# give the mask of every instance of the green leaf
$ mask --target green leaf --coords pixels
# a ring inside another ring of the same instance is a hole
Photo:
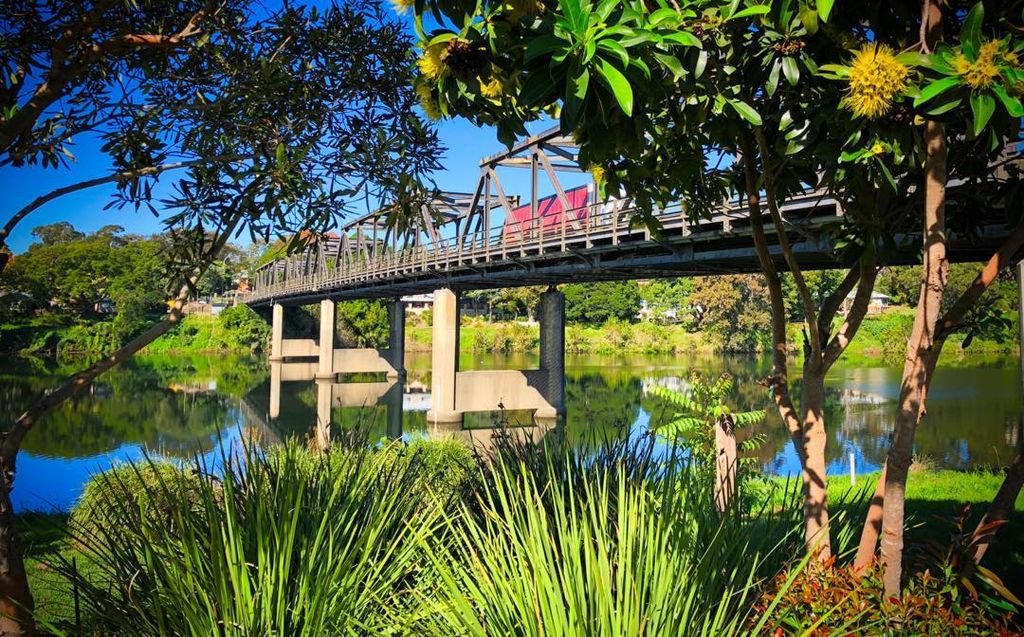
[[[731,99],[727,100],[736,112],[749,122],[756,126],[762,125],[762,119],[755,109],[743,101],[739,100]]]
[[[773,96],[777,89],[782,63],[780,59],[775,59],[769,74],[765,87],[768,95]]]
[[[741,18],[756,15],[767,15],[771,10],[771,5],[754,5],[739,11],[729,17],[729,20]]]
[[[275,154],[276,159],[276,163],[281,166],[285,163],[286,159],[286,148],[284,143],[278,143]]]
[[[627,116],[632,115],[633,103],[633,93],[632,88],[624,75],[610,63],[602,59],[598,69],[601,77],[613,92],[613,94],[623,111]]]
[[[581,4],[580,0],[559,0],[559,7],[567,19],[571,29],[576,36],[581,36],[585,32],[587,25],[587,14]]]
[[[937,116],[945,113],[955,108],[961,104],[963,100],[961,99],[956,99],[945,103],[926,112],[930,115]]]
[[[981,28],[984,16],[984,8],[982,2],[977,2],[968,13],[962,26],[960,36],[962,49],[969,59],[976,59],[981,43]]]
[[[537,58],[568,47],[568,42],[552,34],[547,34],[534,39],[529,44],[524,55],[524,62],[528,63]]]
[[[678,31],[663,36],[663,40],[685,46],[690,46],[700,48],[702,47],[702,43],[698,38],[688,31]]]
[[[991,88],[1002,103],[1011,117],[1020,117],[1024,116],[1024,107],[1018,97],[1009,95],[1001,84],[994,84]]]
[[[834,5],[834,0],[818,0],[817,5],[818,15],[822,21],[827,22],[828,20]]]
[[[974,120],[973,132],[976,137],[982,132],[990,119],[995,109],[995,99],[990,95],[986,93],[975,93],[971,95],[970,102],[971,108],[974,115]]]
[[[791,57],[787,56],[782,58],[782,69],[785,77],[791,86],[795,86],[799,81],[800,72],[795,59]]]
[[[570,78],[570,83],[572,87],[571,94],[580,100],[583,100],[586,96],[589,84],[590,75],[588,69],[583,69],[579,76]]]
[[[550,77],[546,72],[539,71],[528,74],[520,92],[519,100],[523,105],[540,107],[546,105],[546,97],[549,93],[552,87],[552,81]]]
[[[616,41],[608,39],[602,39],[597,42],[597,48],[607,52],[617,57],[623,67],[627,66],[629,63],[630,57],[625,48]]]
[[[678,80],[685,75],[685,70],[678,58],[672,55],[660,53],[654,53],[654,57],[667,69],[672,73],[675,80]]]
[[[914,106],[917,107],[933,98],[954,87],[960,85],[961,82],[959,77],[947,77],[931,83],[922,89],[920,96],[914,100]]]

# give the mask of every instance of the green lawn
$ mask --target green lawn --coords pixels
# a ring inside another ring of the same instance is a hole
[[[970,506],[967,530],[972,532],[1002,483],[1002,474],[985,471],[930,471],[911,473],[907,485],[907,529],[905,539],[907,551],[921,550],[926,543],[935,542],[947,547],[955,530],[954,523],[966,504]],[[1020,596],[1024,591],[1024,492],[1017,497],[1016,510],[1009,522],[1000,529],[996,540],[982,563],[998,574],[1012,591]],[[866,498],[859,499],[862,493],[869,497],[879,478],[878,472],[858,476],[856,487],[851,487],[847,476],[833,476],[829,482],[829,498],[833,515],[841,508],[856,522],[855,530],[859,533],[864,508],[862,504],[845,506],[839,503],[855,501],[866,502]],[[782,485],[786,479],[772,479],[775,484]],[[782,489],[776,489],[776,499],[780,501]]]

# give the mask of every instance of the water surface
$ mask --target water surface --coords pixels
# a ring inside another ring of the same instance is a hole
[[[27,437],[19,461],[13,498],[16,509],[61,510],[72,506],[88,476],[116,462],[137,459],[145,453],[187,459],[197,454],[216,456],[246,440],[275,441],[291,436],[311,437],[316,429],[318,392],[314,381],[282,382],[280,389],[280,415],[270,418],[271,373],[264,359],[232,356],[140,357],[106,374],[87,391],[43,419]],[[799,465],[788,436],[758,379],[766,377],[770,363],[762,358],[688,355],[659,356],[569,356],[566,383],[566,435],[580,442],[594,435],[639,435],[672,415],[670,407],[644,393],[652,383],[682,389],[692,369],[707,374],[730,373],[737,381],[731,402],[736,409],[767,409],[768,419],[745,435],[762,434],[766,441],[755,454],[764,470],[781,475],[796,473]],[[1019,368],[1015,357],[966,359],[939,369],[929,397],[927,418],[918,431],[916,452],[941,468],[962,469],[1005,463],[1015,446],[1015,424],[1022,413]],[[826,379],[829,472],[848,473],[851,453],[859,473],[878,469],[887,452],[901,370],[884,363],[839,364]],[[484,443],[500,412],[468,415],[461,427],[427,427],[426,410],[429,406],[429,354],[409,354],[406,386],[387,392],[374,406],[359,398],[361,390],[384,379],[356,377],[348,380],[370,383],[344,391],[346,405],[335,402],[330,411],[330,434],[355,426],[370,428],[375,436],[425,436],[454,435]],[[38,394],[72,371],[28,360],[12,362],[0,377],[0,411],[8,423]],[[537,367],[537,355],[463,354],[460,369],[526,369]],[[509,411],[503,417],[514,424],[532,424],[530,413]],[[532,430],[535,438],[546,434],[551,424]]]

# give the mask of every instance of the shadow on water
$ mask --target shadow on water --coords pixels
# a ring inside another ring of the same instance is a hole
[[[374,375],[344,379],[355,384],[327,393],[312,380],[281,383],[279,417],[271,419],[271,375],[268,363],[248,357],[210,356],[140,357],[106,374],[86,392],[49,415],[26,437],[14,500],[17,509],[65,509],[72,504],[88,475],[117,461],[139,457],[145,450],[178,458],[217,450],[218,445],[235,444],[239,436],[268,441],[289,437],[316,438],[318,414],[329,413],[330,436],[358,426],[371,427],[372,438],[395,437],[456,436],[479,445],[501,417],[498,411],[467,415],[461,426],[429,426],[425,415],[430,406],[430,354],[408,354],[405,386],[393,388]],[[565,437],[580,444],[603,436],[640,435],[672,414],[669,406],[647,395],[644,389],[654,383],[681,390],[691,369],[710,374],[728,372],[737,379],[731,402],[737,410],[767,409],[768,420],[749,431],[766,437],[756,456],[763,469],[777,474],[796,474],[799,465],[788,435],[772,408],[766,390],[755,382],[768,373],[768,360],[748,357],[684,356],[571,356],[567,358]],[[929,413],[917,436],[917,453],[929,457],[938,468],[963,469],[1006,461],[1014,444],[1014,425],[1021,409],[1017,364],[1011,358],[940,369],[929,396]],[[877,468],[885,457],[900,373],[897,368],[861,365],[836,367],[829,376],[827,401],[829,472],[848,472],[851,452],[861,473]],[[68,372],[17,360],[0,378],[0,415],[9,423],[35,397]],[[536,354],[462,354],[460,369],[527,369],[537,367]],[[531,413],[511,410],[504,414],[513,423],[530,424]],[[545,436],[547,424],[530,435]]]

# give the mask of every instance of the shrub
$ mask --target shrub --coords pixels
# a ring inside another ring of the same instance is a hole
[[[415,628],[418,635],[548,635],[554,637],[582,635],[716,635],[733,633],[741,628],[755,593],[754,583],[759,573],[772,571],[768,557],[781,530],[790,526],[767,518],[754,520],[731,514],[720,520],[713,510],[711,484],[697,478],[688,464],[654,458],[649,440],[634,448],[627,442],[576,451],[547,441],[536,446],[524,441],[509,450],[500,443],[475,502],[460,504],[426,551],[436,572],[435,589],[423,592],[425,607]]]
[[[807,635],[812,637],[840,634],[881,635],[985,635],[1008,634],[1007,617],[996,614],[988,606],[962,591],[951,570],[925,571],[912,575],[907,582],[899,599],[885,597],[880,568],[873,569],[860,576],[850,568],[828,568],[807,568],[781,574],[755,607],[754,617],[764,615],[769,616],[768,627],[777,635]]]
[[[226,344],[230,347],[249,350],[254,353],[264,349],[269,341],[271,328],[269,324],[253,310],[249,306],[242,304],[226,308],[218,315],[217,321],[224,330]]]
[[[499,352],[526,352],[537,345],[537,334],[527,326],[514,322],[499,324],[495,330],[492,351]]]
[[[394,631],[398,616],[414,599],[405,593],[417,584],[422,556],[417,534],[433,527],[441,508],[423,506],[422,465],[416,461],[378,465],[370,451],[342,449],[314,457],[293,442],[269,455],[246,447],[239,459],[221,457],[216,478],[200,458],[196,460],[196,499],[166,498],[166,523],[149,515],[146,502],[164,498],[156,487],[143,483],[141,499],[117,491],[121,542],[105,541],[110,528],[95,536],[81,538],[82,551],[91,568],[85,576],[65,562],[58,569],[81,590],[83,621],[97,635],[312,635],[381,634]],[[141,473],[149,462],[134,467]]]
[[[137,464],[118,464],[88,479],[71,513],[69,527],[76,542],[87,543],[95,541],[118,543],[124,540],[123,534],[128,526],[124,516],[139,515],[146,516],[151,523],[159,525],[172,525],[174,521],[172,511],[177,506],[194,507],[198,501],[199,479],[195,472],[168,461],[152,460]]]
[[[581,353],[589,351],[590,347],[590,343],[586,331],[582,326],[576,325],[570,325],[566,327],[565,342],[566,352]]]

